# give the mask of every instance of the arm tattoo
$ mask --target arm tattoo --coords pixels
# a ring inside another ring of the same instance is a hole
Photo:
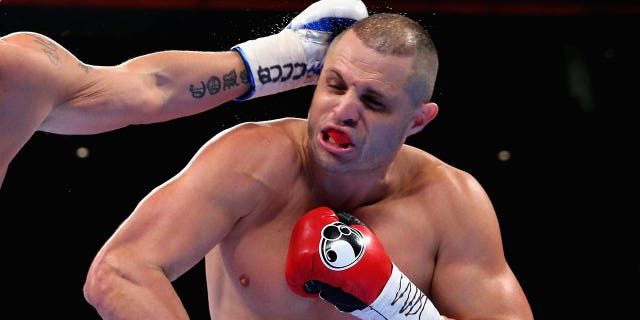
[[[249,84],[250,82],[250,78],[247,70],[246,69],[240,72],[240,77],[241,83],[245,84]]]
[[[78,65],[81,69],[83,69],[84,72],[88,74],[91,70],[92,68],[89,66],[81,62],[79,62]]]
[[[224,85],[223,89],[225,90],[239,85],[237,81],[237,74],[235,70],[232,70],[232,71],[223,76],[224,81]]]
[[[56,48],[55,43],[52,42],[47,40],[36,37],[35,37],[34,41],[40,45],[43,52],[45,53],[52,64],[58,66],[62,64],[60,56],[59,56]]]
[[[218,76],[213,75],[205,82],[201,80],[199,86],[192,84],[189,86],[189,90],[193,98],[199,99],[205,96],[207,92],[211,95],[215,95],[221,91],[219,90],[226,90],[240,85],[238,82],[238,76],[235,70],[231,70],[231,71],[224,75],[221,80]],[[247,83],[246,76],[241,73],[240,78],[241,83]]]

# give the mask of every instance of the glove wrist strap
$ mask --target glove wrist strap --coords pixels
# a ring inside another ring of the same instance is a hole
[[[384,319],[389,320],[440,320],[442,319],[438,311],[428,297],[417,288],[394,264],[391,275],[381,293],[371,305],[361,310],[357,310],[349,313],[361,319],[370,320]]]
[[[316,83],[318,76],[317,74],[307,72],[307,58],[301,41],[294,31],[287,28],[276,34],[248,41],[246,41],[231,48],[238,51],[243,59],[249,75],[252,87],[252,91],[234,100],[241,101],[277,93]]]

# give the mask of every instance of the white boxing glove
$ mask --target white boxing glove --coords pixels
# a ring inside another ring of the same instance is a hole
[[[316,84],[324,62],[326,51],[334,37],[358,20],[368,16],[367,8],[361,0],[321,0],[312,4],[298,15],[280,33],[240,43],[232,48],[240,53],[244,61],[252,87],[248,93],[234,100],[240,101],[268,95],[310,85]]]

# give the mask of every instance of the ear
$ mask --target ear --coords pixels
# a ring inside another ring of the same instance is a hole
[[[416,112],[413,124],[409,130],[408,136],[412,135],[419,132],[431,121],[437,116],[439,108],[437,104],[432,102],[423,102],[420,108]]]

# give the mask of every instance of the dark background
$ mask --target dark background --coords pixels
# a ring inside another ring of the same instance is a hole
[[[430,29],[440,53],[440,68],[434,100],[440,104],[440,115],[409,142],[474,175],[482,183],[492,199],[501,223],[506,256],[529,298],[536,319],[583,318],[632,316],[631,308],[638,299],[638,256],[635,197],[635,163],[630,160],[637,143],[633,118],[638,107],[637,45],[640,24],[637,6],[620,2],[624,6],[549,6],[549,1],[516,8],[496,5],[484,7],[395,7],[392,3],[368,7],[372,12],[388,11],[405,13]],[[93,255],[149,191],[178,172],[204,142],[220,131],[238,123],[287,116],[305,117],[313,87],[309,87],[241,103],[231,102],[201,114],[164,123],[130,127],[93,136],[64,136],[37,132],[11,164],[0,193],[0,216],[3,220],[3,312],[23,318],[58,317],[98,320],[98,316],[82,297],[82,284]],[[311,1],[285,9],[225,9],[193,6],[162,8],[35,5],[0,2],[0,36],[15,31],[38,31],[59,42],[84,62],[93,65],[114,65],[141,54],[168,49],[224,51],[236,43],[276,32]],[[174,283],[193,319],[209,318],[202,262]],[[77,158],[75,152],[80,146],[90,149],[89,158]],[[512,154],[508,161],[499,160],[497,154],[504,149]]]

